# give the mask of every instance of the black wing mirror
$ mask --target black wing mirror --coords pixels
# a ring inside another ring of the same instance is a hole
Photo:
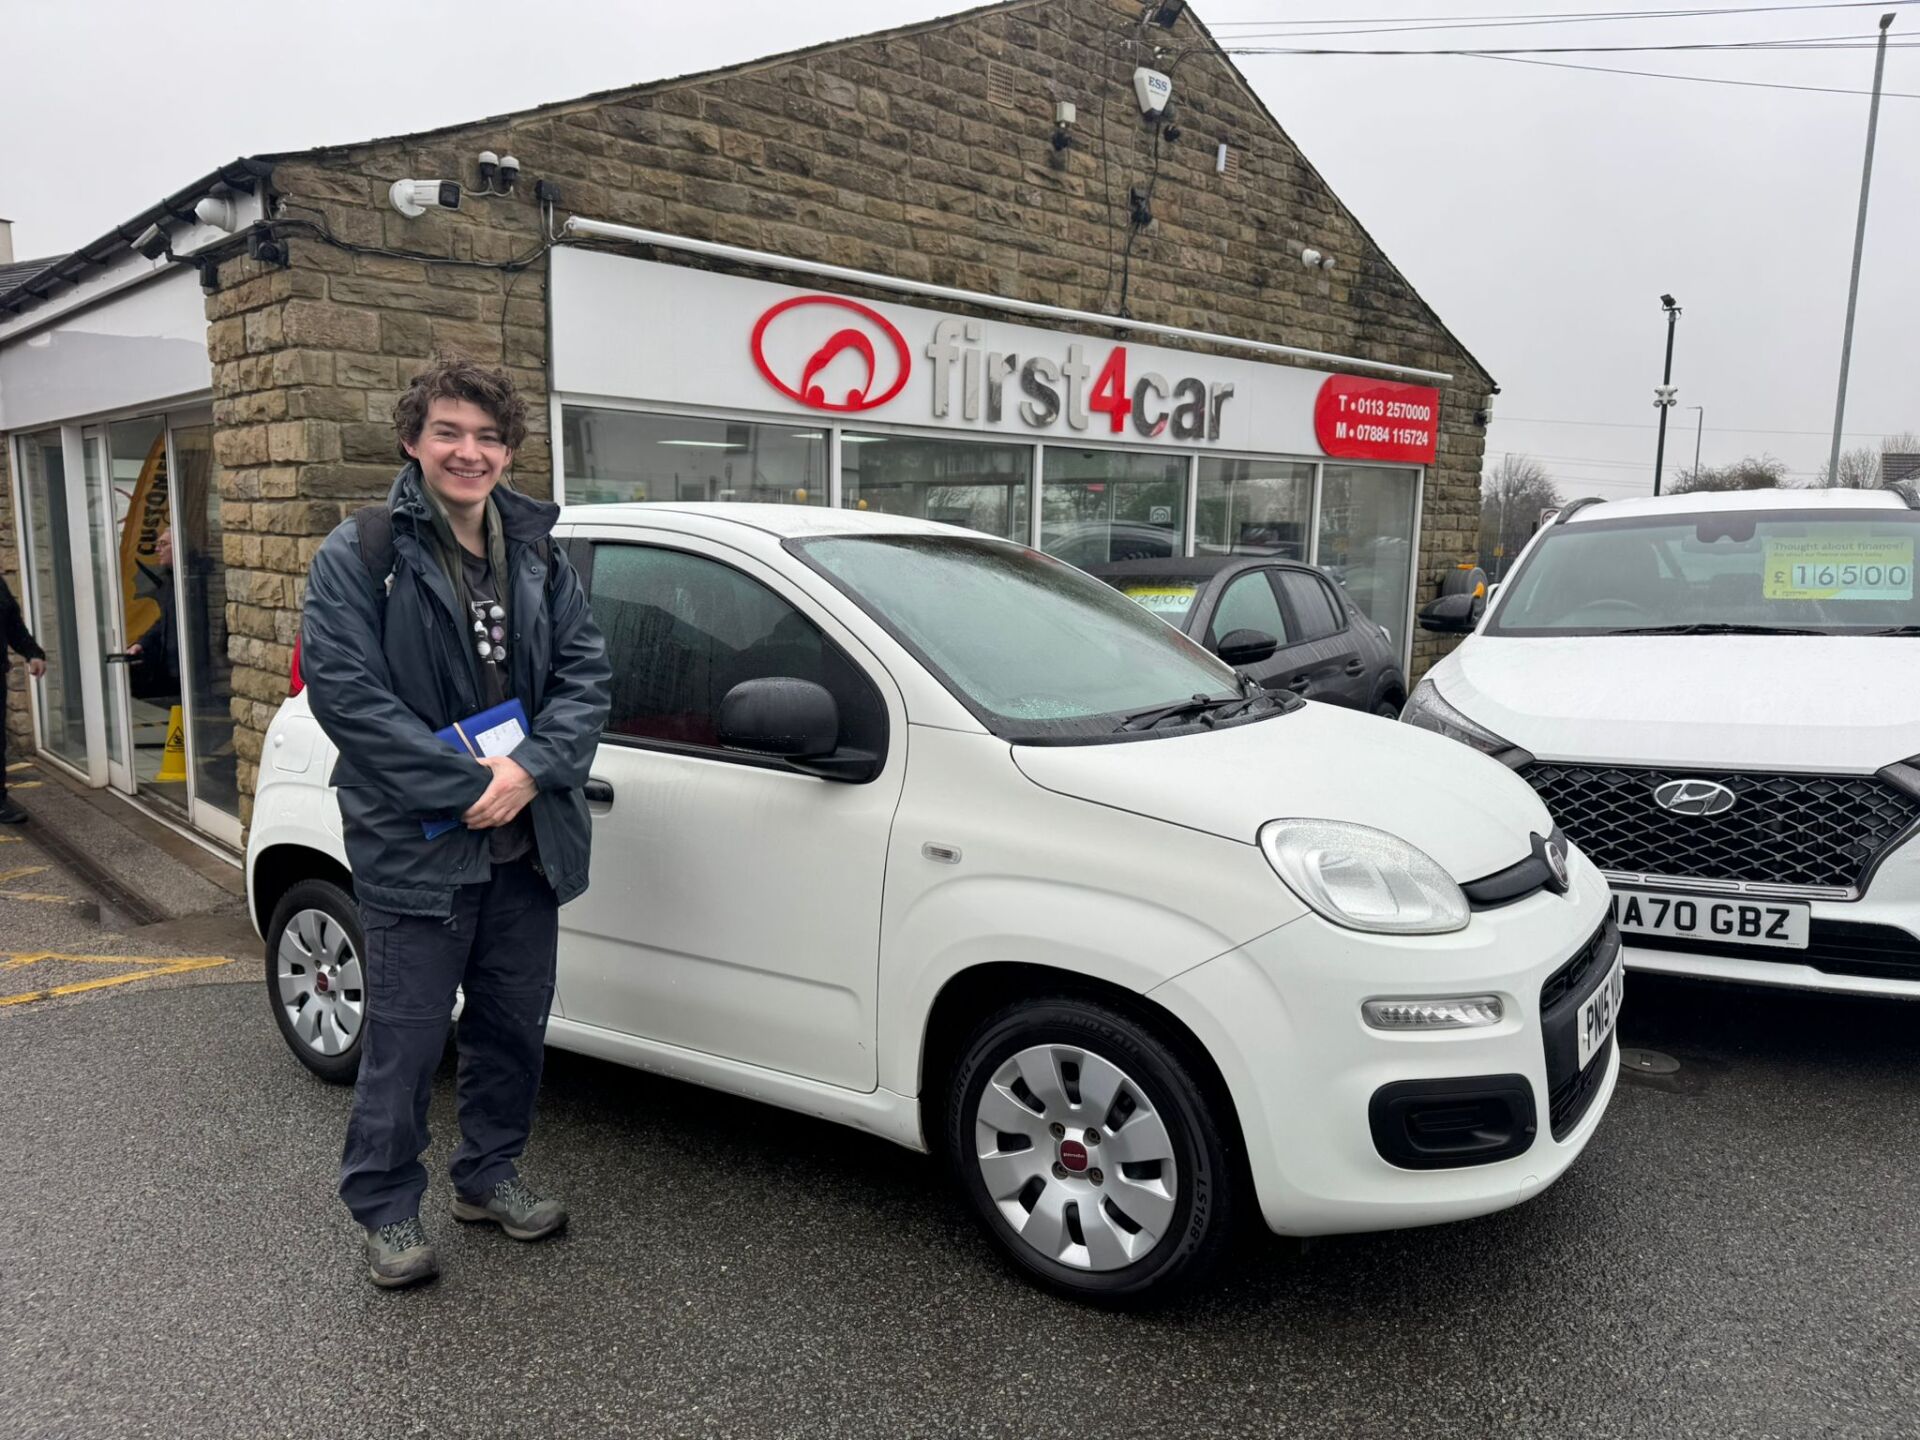
[[[720,743],[727,748],[786,760],[792,768],[827,779],[859,783],[872,779],[881,769],[879,757],[867,751],[838,747],[840,724],[837,705],[831,693],[818,683],[789,677],[772,677],[745,681],[733,687],[722,700],[717,726]]]
[[[1258,663],[1271,657],[1279,647],[1277,638],[1268,633],[1253,629],[1238,629],[1219,639],[1214,650],[1228,664],[1236,666]]]
[[[1442,596],[1420,609],[1418,621],[1421,628],[1435,633],[1464,634],[1474,632],[1485,609],[1485,598],[1462,593]]]

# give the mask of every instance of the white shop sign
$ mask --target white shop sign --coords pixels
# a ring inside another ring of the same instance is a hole
[[[853,424],[880,422],[1061,440],[1316,455],[1315,401],[1329,373],[1203,354],[874,301],[562,246],[552,253],[553,388],[565,394],[801,415]]]

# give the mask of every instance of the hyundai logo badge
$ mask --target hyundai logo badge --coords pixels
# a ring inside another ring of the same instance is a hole
[[[1665,782],[1653,791],[1656,804],[1675,814],[1692,817],[1708,817],[1721,814],[1733,807],[1737,800],[1734,792],[1725,785],[1707,780],[1692,779]]]

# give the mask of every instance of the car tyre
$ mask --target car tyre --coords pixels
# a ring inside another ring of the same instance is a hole
[[[945,1142],[949,1162],[991,1237],[1018,1268],[1054,1291],[1085,1301],[1116,1306],[1164,1300],[1199,1282],[1221,1258],[1233,1233],[1240,1184],[1222,1101],[1196,1076],[1196,1066],[1142,1020],[1093,999],[1060,996],[1021,1001],[985,1019],[965,1042],[949,1088]]]
[[[313,1074],[330,1083],[351,1084],[356,1077],[362,1049],[367,1003],[365,968],[366,946],[355,901],[344,889],[328,880],[310,879],[295,884],[277,904],[267,930],[265,977],[269,1003],[282,1035],[292,1052]]]

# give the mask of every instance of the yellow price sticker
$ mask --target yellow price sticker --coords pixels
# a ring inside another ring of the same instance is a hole
[[[1914,592],[1914,542],[1910,539],[1863,535],[1847,537],[1769,539],[1765,546],[1763,594],[1767,600],[1911,600]]]
[[[1155,614],[1183,614],[1191,608],[1198,587],[1188,585],[1184,586],[1126,586],[1123,591],[1129,598]]]

